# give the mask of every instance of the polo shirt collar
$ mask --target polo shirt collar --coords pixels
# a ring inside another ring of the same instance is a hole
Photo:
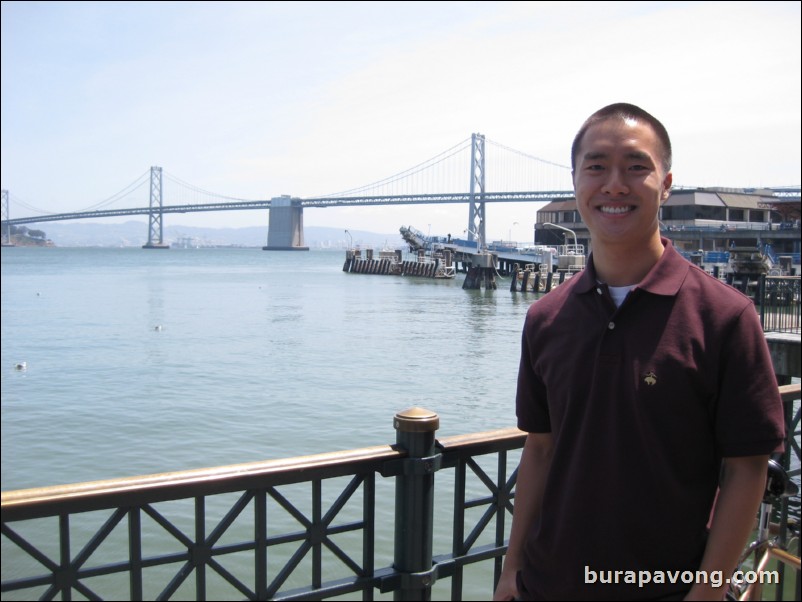
[[[679,291],[691,266],[689,262],[678,253],[669,239],[661,237],[661,241],[664,246],[664,253],[642,281],[634,286],[656,295],[675,296]],[[578,294],[590,292],[597,287],[597,279],[592,252],[587,267],[579,277],[579,281],[573,291]]]

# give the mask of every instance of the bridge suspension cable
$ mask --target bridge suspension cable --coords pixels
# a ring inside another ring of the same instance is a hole
[[[489,147],[486,152],[487,172],[487,191],[504,192],[519,190],[539,191],[544,190],[572,190],[571,167],[538,157],[491,140],[486,140]]]
[[[254,201],[259,199],[251,199],[235,197],[209,191],[187,182],[181,179],[176,176],[165,171],[163,174],[164,178],[177,185],[179,189],[176,193],[174,199],[182,200],[184,196],[184,191],[191,193],[193,202],[199,196],[207,197],[211,199],[226,200],[240,202]]]
[[[49,215],[53,213],[52,211],[44,210],[27,203],[15,195],[14,195],[9,192],[9,199],[14,202],[15,207],[19,206],[41,215]]]
[[[327,198],[369,196],[390,196],[402,194],[438,193],[449,192],[466,192],[469,184],[471,139],[469,138],[427,160],[395,174],[368,184],[335,193],[314,196],[314,198]],[[571,190],[572,184],[569,166],[541,158],[496,142],[487,140],[491,148],[486,153],[488,179],[486,192],[496,192],[556,190]]]
[[[537,157],[529,154],[523,151],[517,150],[500,143],[487,139],[487,142],[494,146],[535,161],[541,163],[565,169],[570,170],[570,166],[565,165]]]
[[[416,193],[420,184],[411,182],[412,178],[440,165],[440,172],[444,174],[443,163],[463,153],[468,157],[472,138],[468,138],[427,160],[396,174],[368,184],[339,192],[321,195],[316,195],[316,198],[327,198],[349,196],[376,195],[378,190],[384,190],[383,194],[391,195],[399,193],[399,187],[403,188],[405,193]],[[460,175],[462,180],[457,187],[451,186],[451,191],[465,189],[467,180],[465,176],[467,168]],[[429,192],[441,192],[430,187]],[[431,186],[434,182],[426,182]]]
[[[149,170],[139,176],[132,182],[116,193],[96,203],[82,209],[74,211],[74,213],[83,213],[107,207],[123,199],[128,197],[136,190],[146,185],[149,180]],[[32,205],[13,195],[10,196],[16,206],[22,207],[34,213],[45,216],[50,215],[56,215],[56,212],[39,208]]]
[[[116,193],[103,200],[81,210],[81,212],[89,211],[107,207],[118,202],[124,198],[128,197],[136,190],[144,186],[149,182],[150,174],[150,170],[147,170],[139,176],[132,182]]]

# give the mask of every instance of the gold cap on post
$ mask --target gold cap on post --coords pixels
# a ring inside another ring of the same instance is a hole
[[[418,407],[413,407],[396,414],[394,418],[394,429],[405,432],[435,432],[439,427],[439,416],[434,412]]]

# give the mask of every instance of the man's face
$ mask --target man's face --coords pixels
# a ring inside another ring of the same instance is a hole
[[[671,173],[665,174],[662,165],[662,145],[650,125],[638,121],[613,118],[593,125],[585,132],[579,149],[574,177],[574,186],[578,209],[592,236],[593,244],[629,245],[642,243],[646,244],[659,234],[658,211],[661,204],[668,196],[672,178]]]

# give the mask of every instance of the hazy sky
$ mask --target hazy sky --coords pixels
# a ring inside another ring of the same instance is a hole
[[[84,210],[123,189],[153,165],[200,188],[239,198],[262,199],[284,194],[314,196],[357,187],[405,170],[480,132],[498,143],[561,164],[568,164],[571,139],[583,120],[600,106],[621,100],[638,104],[665,122],[674,143],[674,183],[701,186],[800,185],[800,71],[800,2],[177,2],[2,2],[2,8],[2,188],[11,191],[13,218],[32,214],[13,204],[15,199],[52,212]],[[461,234],[468,222],[468,205],[306,209],[305,224],[388,232],[410,224],[425,232]],[[487,237],[530,240],[537,204],[488,204]],[[267,223],[266,210],[165,216],[165,224],[239,226]]]

